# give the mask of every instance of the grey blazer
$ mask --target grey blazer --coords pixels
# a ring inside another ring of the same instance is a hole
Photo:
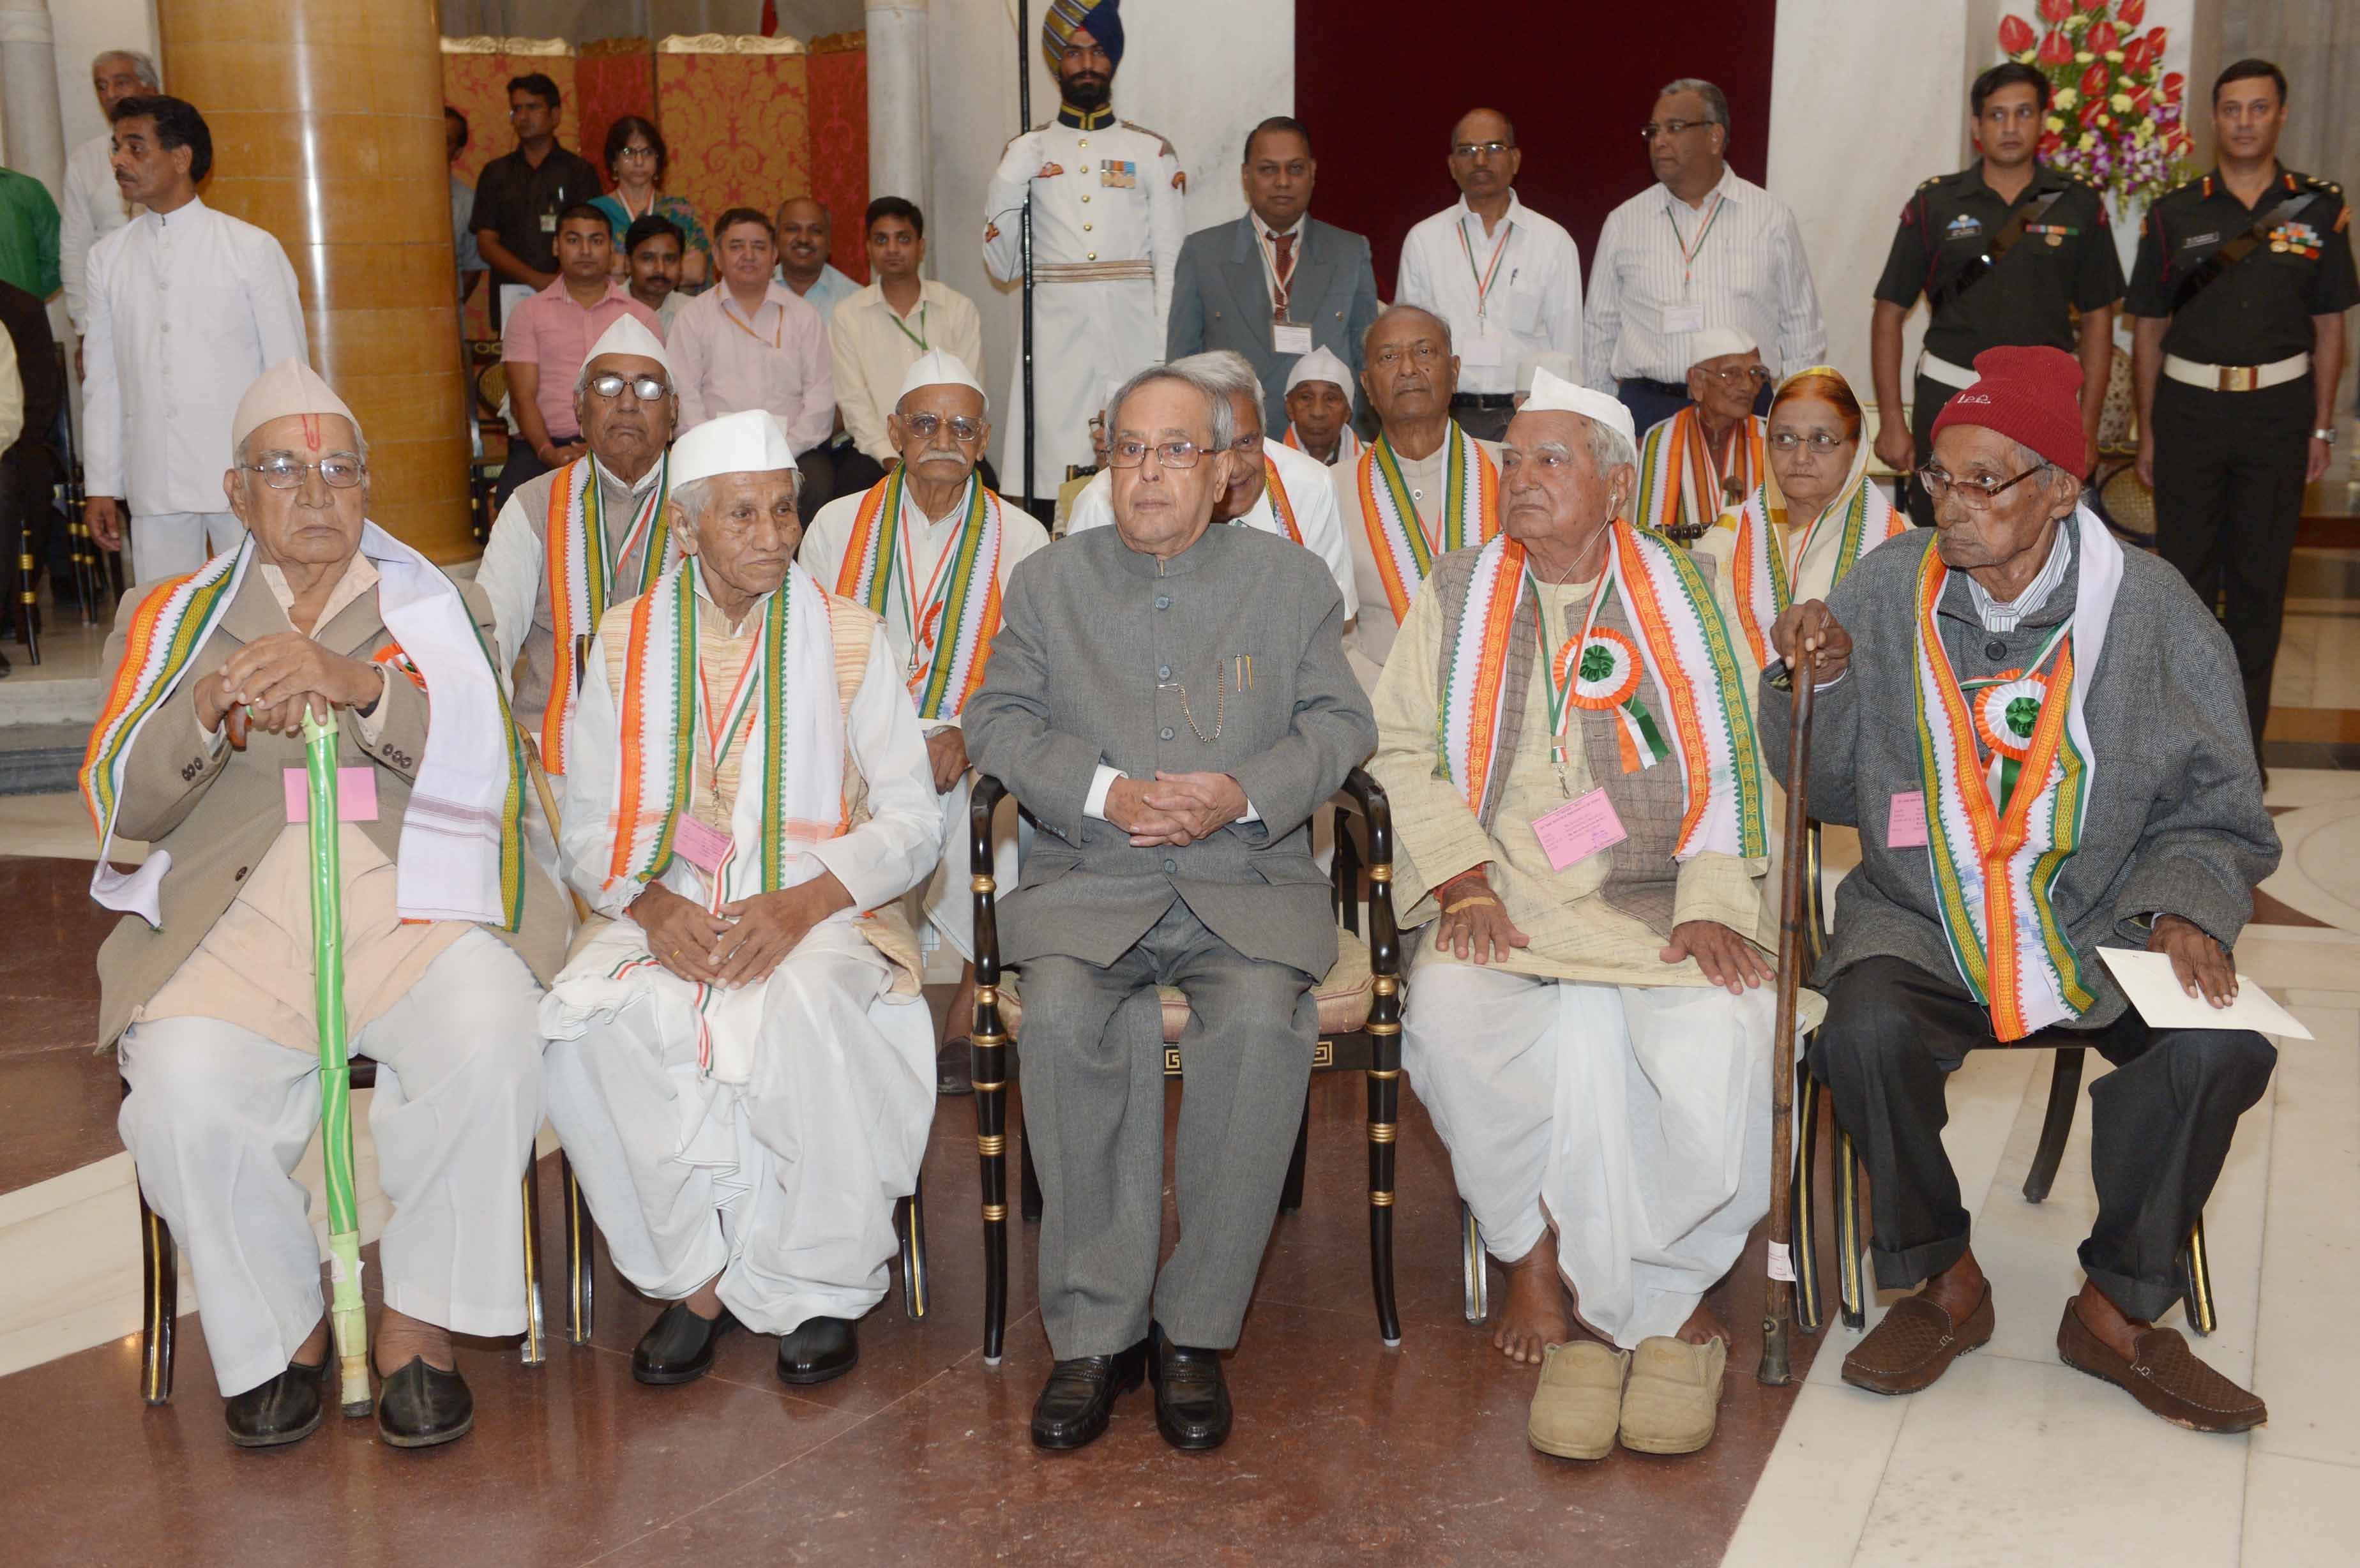
[[[1215,525],[1189,550],[1164,563],[1130,549],[1116,527],[1078,533],[1025,560],[1012,574],[983,684],[963,710],[967,742],[978,768],[1001,779],[1040,825],[1016,890],[999,908],[1002,958],[1011,963],[1055,953],[1105,966],[1122,955],[1180,897],[1216,936],[1247,957],[1289,964],[1317,980],[1334,964],[1338,947],[1327,886],[1310,855],[1308,820],[1376,744],[1371,708],[1343,658],[1341,595],[1317,557],[1285,539],[1251,529]],[[1164,772],[1222,771],[1236,778],[1261,820],[1237,822],[1186,847],[1133,847],[1123,832],[1083,810],[1101,761],[1137,779]]]
[[[1296,356],[1278,354],[1273,346],[1269,286],[1250,212],[1239,220],[1196,231],[1185,240],[1179,256],[1167,332],[1167,359],[1221,348],[1239,351],[1252,364],[1265,391],[1265,429],[1274,436],[1285,430],[1284,386]],[[1305,217],[1302,247],[1291,281],[1290,320],[1311,326],[1314,344],[1329,349],[1352,368],[1356,383],[1361,368],[1361,338],[1379,310],[1369,243],[1364,237]],[[1347,389],[1360,409],[1362,393],[1357,385]]]

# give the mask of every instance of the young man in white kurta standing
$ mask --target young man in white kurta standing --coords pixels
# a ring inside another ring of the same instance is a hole
[[[1125,48],[1118,0],[1053,0],[1043,21],[1042,47],[1061,84],[1062,101],[1054,122],[1011,139],[987,191],[983,251],[988,271],[1001,283],[1021,283],[1022,215],[1029,195],[1035,278],[1034,394],[1038,423],[1029,495],[1031,508],[1045,524],[1068,465],[1093,463],[1088,425],[1105,389],[1163,357],[1179,252],[1185,236],[1184,173],[1171,144],[1159,135],[1114,117],[1110,83]],[[1011,497],[1028,496],[1023,470],[1026,420],[1021,356],[1014,366],[999,471]]]
[[[181,100],[161,95],[122,99],[113,110],[114,176],[123,194],[148,211],[93,247],[90,258],[84,394],[86,521],[99,545],[113,551],[129,543],[131,581],[145,582],[194,571],[213,553],[234,546],[243,529],[224,501],[220,474],[236,400],[268,366],[285,359],[309,359],[296,276],[277,240],[265,231],[206,207],[195,190],[213,162],[210,132],[199,111]]]

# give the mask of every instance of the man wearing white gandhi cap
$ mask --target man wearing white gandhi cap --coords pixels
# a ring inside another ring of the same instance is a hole
[[[653,1385],[687,1383],[710,1367],[716,1342],[733,1323],[781,1337],[777,1372],[790,1384],[819,1383],[848,1372],[858,1356],[854,1323],[885,1291],[895,1202],[913,1189],[933,1113],[931,1026],[920,996],[916,943],[898,900],[934,868],[941,824],[925,743],[882,621],[862,605],[827,593],[793,558],[802,535],[793,452],[775,418],[757,408],[704,422],[673,445],[668,523],[683,553],[644,594],[609,606],[591,646],[572,735],[560,845],[569,881],[608,921],[584,937],[542,1005],[549,1116],[569,1153],[618,1271],[642,1292],[671,1302],[634,1351],[633,1376]]]
[[[1370,768],[1392,798],[1397,840],[1394,896],[1404,926],[1419,925],[1404,1018],[1404,1064],[1451,1154],[1456,1182],[1512,1280],[1496,1344],[1511,1360],[1542,1366],[1527,1435],[1542,1453],[1596,1460],[1615,1444],[1664,1454],[1695,1451],[1711,1439],[1729,1332],[1703,1301],[1768,1206],[1768,1064],[1774,1017],[1762,779],[1740,658],[1712,593],[1712,565],[1624,519],[1636,479],[1631,415],[1619,400],[1541,369],[1502,445],[1500,537],[1437,558],[1373,695],[1381,738]],[[1569,1344],[1576,1319],[1598,1336]]]
[[[1341,358],[1323,346],[1295,360],[1286,381],[1284,404],[1290,420],[1283,443],[1331,467],[1357,462],[1361,443],[1351,425],[1355,376]]]
[[[321,1116],[307,824],[290,818],[285,775],[301,776],[305,710],[338,720],[344,989],[352,1051],[379,1063],[368,1116],[379,1183],[392,1205],[376,1267],[385,1305],[373,1333],[381,1435],[404,1448],[450,1442],[470,1429],[473,1402],[453,1356],[452,1334],[508,1335],[526,1329],[521,1183],[541,1110],[538,997],[563,958],[568,920],[559,890],[521,853],[522,757],[482,635],[492,619],[480,596],[365,519],[371,489],[365,439],[349,409],[313,371],[291,357],[265,371],[235,410],[224,493],[244,530],[235,548],[126,599],[109,649],[109,697],[90,741],[81,784],[100,841],[92,896],[126,916],[101,950],[102,1043],[119,1045],[127,1093],[117,1124],[148,1199],[186,1250],[201,1295],[204,1332],[233,1443],[260,1448],[296,1442],[318,1426],[328,1334],[307,1190],[290,1176]],[[115,834],[151,844],[137,871],[115,872],[107,850]]]
[[[1712,325],[1694,336],[1686,380],[1689,402],[1645,431],[1639,454],[1640,485],[1632,520],[1683,541],[1694,541],[1726,510],[1742,504],[1761,485],[1765,474],[1765,418],[1754,409],[1770,376],[1754,341],[1732,327]]]
[[[941,811],[941,859],[930,881],[912,899],[912,907],[966,961],[961,985],[945,1016],[949,1039],[938,1052],[937,1088],[944,1094],[965,1094],[970,1085],[965,1021],[972,1016],[973,942],[967,828],[969,770],[961,718],[967,698],[982,681],[1008,581],[1016,565],[1048,544],[1047,533],[1028,513],[1007,505],[983,481],[977,468],[990,434],[986,395],[969,367],[954,354],[933,349],[911,364],[885,429],[895,455],[891,472],[865,493],[836,497],[818,511],[798,558],[816,580],[880,615],[924,734]],[[1011,802],[1001,853],[1011,886],[1015,873],[1015,812]]]
[[[610,604],[645,592],[677,555],[665,517],[671,470],[665,455],[677,429],[678,403],[671,363],[662,342],[634,316],[621,314],[593,344],[576,378],[574,407],[588,452],[574,463],[527,480],[509,495],[493,527],[475,578],[496,614],[495,643],[504,670],[514,670],[517,715],[537,740],[544,768],[553,777],[566,768],[565,731],[576,697],[577,653]]]

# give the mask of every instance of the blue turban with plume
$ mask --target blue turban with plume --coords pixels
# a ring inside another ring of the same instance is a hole
[[[1043,20],[1042,48],[1053,74],[1058,71],[1064,51],[1076,29],[1087,29],[1114,65],[1120,65],[1124,48],[1124,38],[1120,13],[1120,0],[1053,0]]]

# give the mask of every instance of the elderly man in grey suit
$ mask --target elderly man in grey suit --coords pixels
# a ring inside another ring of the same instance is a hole
[[[1140,372],[1107,408],[1115,526],[1067,539],[1015,571],[986,681],[966,707],[966,733],[977,766],[1004,780],[1042,828],[999,915],[1003,958],[1023,969],[1026,1113],[1044,1198],[1039,1263],[1043,1318],[1057,1362],[1033,1410],[1032,1438],[1044,1449],[1076,1449],[1104,1432],[1116,1397],[1154,1376],[1158,1428],[1175,1448],[1213,1449],[1227,1438],[1232,1415],[1218,1354],[1235,1345],[1279,1197],[1317,1040],[1314,985],[1338,953],[1327,888],[1310,855],[1308,819],[1376,741],[1371,709],[1343,659],[1341,594],[1317,557],[1270,533],[1208,526],[1235,461],[1230,404],[1197,370],[1170,365]],[[1176,1177],[1181,1238],[1160,1276],[1164,1092],[1159,985],[1189,996]]]
[[[1252,364],[1264,390],[1266,429],[1284,430],[1287,377],[1298,358],[1324,346],[1347,363],[1359,376],[1363,334],[1380,310],[1368,240],[1308,217],[1317,169],[1306,126],[1290,116],[1273,116],[1249,133],[1240,177],[1251,212],[1233,223],[1215,225],[1190,234],[1181,248],[1167,331],[1167,359],[1223,348],[1240,352]]]
[[[2120,546],[2079,496],[2083,453],[2077,361],[2052,346],[2010,346],[1978,355],[1978,376],[1936,419],[1925,482],[1937,520],[1866,555],[1830,596],[1782,614],[1771,635],[1785,660],[1814,651],[1819,704],[1808,801],[1818,817],[1861,827],[1863,863],[1843,883],[1821,978],[1830,1011],[1809,1059],[1870,1168],[1875,1279],[1881,1290],[1925,1289],[1898,1301],[1842,1362],[1844,1381],[1881,1395],[1922,1389],[1994,1334],[1993,1291],[1969,1245],[1970,1218],[1942,1141],[1946,1081],[1968,1051],[2054,1029],[2113,1064],[2091,1090],[2096,1222],[2079,1251],[2086,1282],[2065,1305],[2055,1343],[2064,1363],[2118,1385],[2162,1418],[2200,1432],[2241,1432],[2267,1419],[2263,1401],[2198,1360],[2179,1333],[2154,1323],[2182,1294],[2176,1265],[2226,1159],[2238,1118],[2266,1092],[2276,1053],[2262,1035],[2242,1029],[2160,1027],[2142,1018],[2098,957],[2101,947],[2167,953],[2177,985],[2221,1008],[2239,989],[2230,951],[2280,852],[2252,755],[2237,664],[2216,619],[2166,564]],[[1783,659],[1763,675],[1762,748],[1775,767],[1786,758],[1789,697],[1770,689],[1787,670]]]

